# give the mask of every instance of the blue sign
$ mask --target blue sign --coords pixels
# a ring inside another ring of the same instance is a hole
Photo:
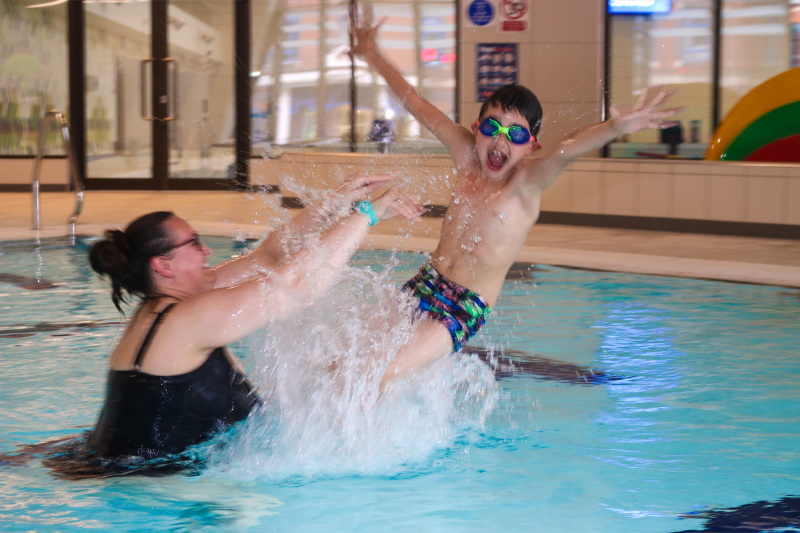
[[[468,17],[472,23],[478,26],[483,26],[491,22],[494,17],[494,9],[491,3],[487,0],[473,0],[469,5],[467,13]]]

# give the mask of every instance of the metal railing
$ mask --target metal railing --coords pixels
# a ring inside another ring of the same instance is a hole
[[[44,150],[44,142],[47,125],[54,119],[60,127],[69,164],[70,176],[68,187],[76,192],[76,204],[72,214],[67,218],[69,237],[75,237],[75,224],[83,208],[85,189],[85,181],[79,169],[74,146],[72,142],[67,122],[63,114],[56,110],[50,110],[45,115],[40,125],[38,143],[37,155],[34,166],[32,182],[33,204],[33,230],[41,229],[40,207],[40,184],[39,180]]]

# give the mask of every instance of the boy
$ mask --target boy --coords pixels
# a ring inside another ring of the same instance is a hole
[[[401,349],[384,376],[381,388],[391,379],[427,364],[453,351],[458,351],[464,342],[480,328],[498,297],[505,277],[539,215],[542,191],[552,184],[567,165],[580,155],[604,145],[620,135],[659,126],[656,121],[672,116],[682,109],[661,109],[660,104],[670,95],[662,93],[647,102],[645,91],[629,114],[621,114],[612,108],[610,120],[580,130],[551,147],[543,148],[536,138],[542,122],[542,108],[534,94],[523,86],[511,85],[498,89],[484,104],[470,130],[452,121],[441,111],[420,96],[379,51],[375,37],[380,26],[353,22],[352,54],[362,58],[383,77],[407,110],[445,145],[454,161],[457,175],[452,201],[443,220],[439,243],[430,260],[404,288],[420,299],[419,309],[431,318],[420,323],[410,343]],[[539,150],[541,157],[525,159]]]

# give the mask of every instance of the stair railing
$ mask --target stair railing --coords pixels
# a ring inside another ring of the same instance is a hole
[[[75,228],[76,222],[83,209],[85,189],[85,181],[78,166],[74,145],[72,142],[67,122],[63,114],[56,110],[49,110],[40,124],[37,155],[34,166],[32,182],[33,204],[33,230],[41,230],[40,176],[41,168],[44,155],[44,142],[47,125],[54,120],[59,124],[69,164],[69,178],[67,188],[76,192],[76,206],[67,221],[70,238],[75,238]]]

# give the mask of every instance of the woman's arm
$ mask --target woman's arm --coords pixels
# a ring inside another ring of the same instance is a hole
[[[349,212],[354,201],[361,199],[387,183],[392,177],[385,174],[355,176],[317,202],[308,206],[290,220],[270,233],[258,248],[247,254],[222,263],[214,268],[217,277],[215,288],[229,287],[262,276],[266,272],[276,268],[292,253],[298,251],[307,240],[317,238],[320,233]]]
[[[325,294],[357,249],[369,230],[370,217],[356,211],[322,233],[317,246],[307,246],[289,257],[275,270],[268,275],[226,288],[212,290],[183,301],[172,312],[172,327],[180,328],[181,334],[197,351],[228,344],[252,333],[275,320],[287,318]],[[423,208],[393,188],[374,201],[374,212],[380,221],[400,216],[413,219],[421,214]]]

